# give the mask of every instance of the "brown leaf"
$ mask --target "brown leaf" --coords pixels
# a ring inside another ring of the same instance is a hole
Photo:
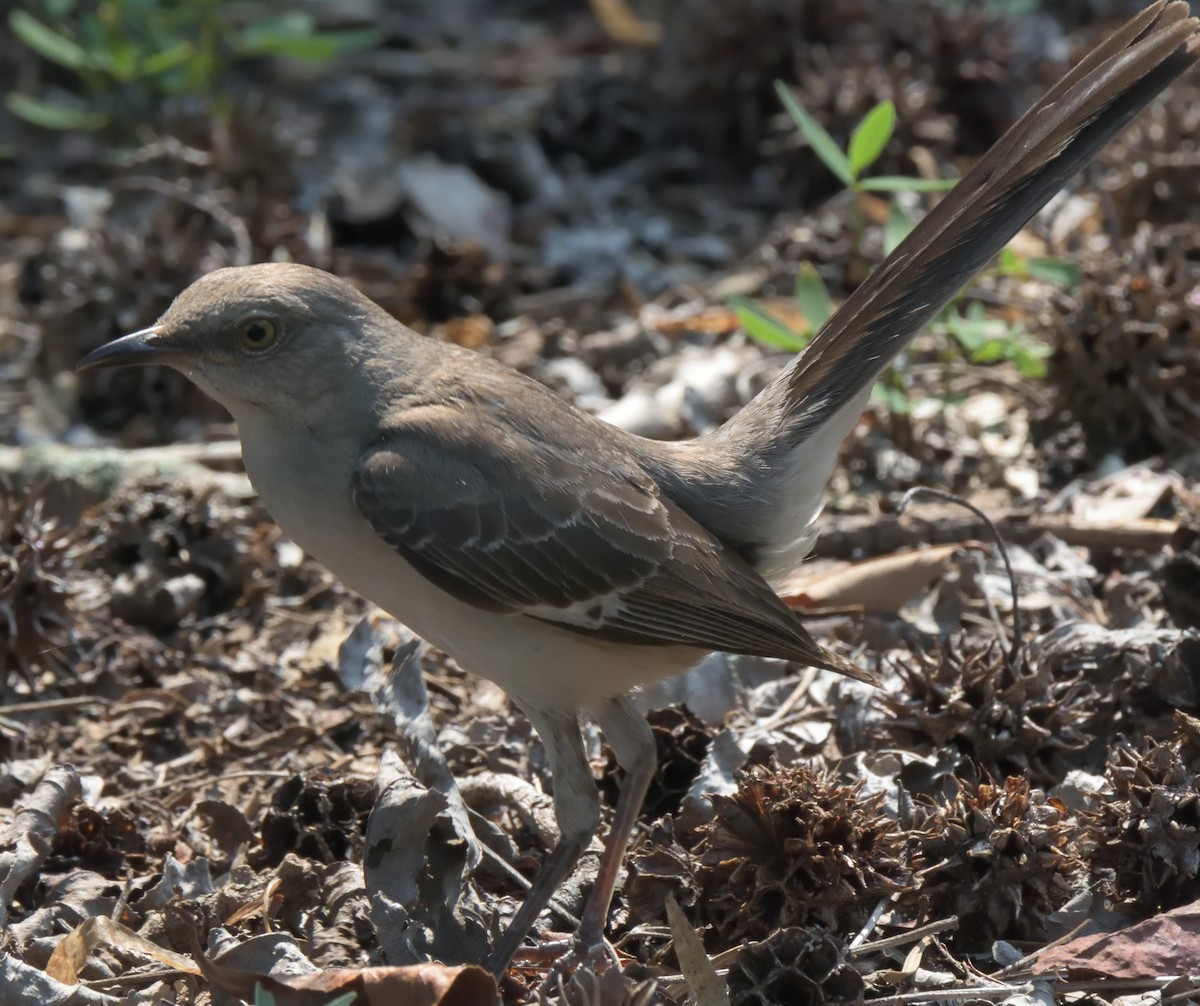
[[[494,978],[479,966],[450,966],[434,963],[399,967],[373,967],[358,969],[338,969],[284,979],[276,979],[264,976],[259,979],[263,988],[272,993],[278,1006],[320,1006],[348,992],[356,993],[355,1002],[364,1006],[500,1006],[499,994]]]
[[[973,543],[958,543],[947,545],[909,550],[867,560],[803,579],[795,583],[796,592],[784,599],[794,607],[817,608],[856,607],[873,614],[894,614],[941,575],[951,557],[961,549],[983,547]]]
[[[46,967],[46,973],[55,980],[68,984],[77,984],[79,974],[92,950],[100,946],[106,946],[151,958],[181,972],[199,975],[200,970],[189,957],[175,953],[155,944],[127,928],[105,917],[94,917],[85,920],[56,946]]]
[[[1081,937],[1049,950],[1033,962],[1034,973],[1044,974],[1066,969],[1072,979],[1095,975],[1119,979],[1144,979],[1191,973],[1200,957],[1200,901],[1161,914],[1117,932]]]

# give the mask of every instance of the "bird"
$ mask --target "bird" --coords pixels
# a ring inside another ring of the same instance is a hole
[[[662,442],[639,438],[580,410],[542,385],[480,354],[413,333],[345,280],[300,264],[270,263],[219,269],[189,285],[153,325],[100,347],[79,361],[78,370],[155,363],[175,368],[228,409],[237,423],[247,475],[280,528],[344,582],[474,673],[498,683],[528,717],[543,742],[551,772],[560,838],[485,963],[502,975],[600,825],[599,799],[582,744],[579,717],[594,716],[626,774],[595,882],[583,909],[574,949],[584,957],[600,949],[621,863],[656,764],[654,736],[629,697],[636,687],[682,672],[712,651],[782,658],[871,682],[872,674],[816,643],[781,597],[813,546],[824,486],[881,373],[917,333],[1133,116],[1198,59],[1200,37],[1185,0],[1159,0],[1139,12],[1075,66],[1016,122],[849,297],[775,380],[723,425],[690,440]]]

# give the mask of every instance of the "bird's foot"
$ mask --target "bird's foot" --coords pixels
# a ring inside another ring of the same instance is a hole
[[[537,950],[542,952],[557,948],[558,954],[538,988],[539,993],[546,994],[560,991],[573,974],[582,969],[587,969],[598,975],[614,966],[620,967],[619,957],[614,947],[601,936],[590,940],[585,940],[580,933],[570,940],[554,944],[545,944]]]

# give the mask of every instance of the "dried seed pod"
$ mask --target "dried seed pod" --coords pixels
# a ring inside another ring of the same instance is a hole
[[[640,922],[661,921],[665,916],[665,903],[668,896],[673,896],[682,907],[689,908],[695,904],[697,895],[696,860],[676,839],[673,820],[668,816],[657,822],[639,837],[628,858],[630,871],[624,894],[632,917]]]
[[[1082,863],[1074,852],[1075,820],[1062,803],[1031,787],[1027,778],[1010,777],[1002,784],[960,782],[954,797],[928,807],[926,820],[911,836],[916,874],[914,889],[901,899],[924,920],[956,916],[961,920],[956,939],[964,948],[985,949],[994,938],[1036,938],[1043,933],[1047,916],[1068,901],[1083,883]]]
[[[1084,261],[1085,283],[1055,295],[1044,319],[1054,337],[1055,351],[1049,361],[1048,377],[1057,389],[1057,404],[1082,426],[1094,456],[1116,451],[1128,461],[1196,446],[1195,418],[1200,402],[1200,235],[1194,222],[1162,226],[1144,223],[1124,245],[1121,256],[1108,249]]]
[[[1200,721],[1177,711],[1175,736],[1163,744],[1147,739],[1139,749],[1125,744],[1114,749],[1104,772],[1113,793],[1102,797],[1097,808],[1085,815],[1085,842],[1092,870],[1112,896],[1132,905],[1141,914],[1148,915],[1185,904],[1200,897]]]
[[[863,978],[846,960],[843,947],[831,934],[820,929],[787,928],[778,931],[762,942],[745,947],[730,968],[728,979],[731,1006],[838,1006],[863,1003],[865,987]]]
[[[362,846],[367,817],[374,803],[374,784],[372,780],[352,777],[340,780],[329,778],[320,772],[308,772],[292,777],[277,790],[262,827],[262,848],[259,857],[264,865],[276,867],[288,853],[294,852],[307,859],[327,864],[341,862]]]
[[[916,651],[895,667],[905,684],[904,690],[880,696],[891,717],[876,722],[876,745],[911,746],[925,738],[938,748],[953,745],[995,777],[1027,773],[1033,781],[1048,783],[1063,778],[1063,756],[1083,748],[1093,739],[1092,732],[1105,707],[1094,685],[1076,668],[1059,668],[1046,660],[1026,658],[1016,669],[1011,666],[1002,647],[992,639],[981,643],[968,640],[946,644],[934,653]]]
[[[71,607],[68,579],[82,549],[79,534],[44,516],[42,501],[35,493],[16,494],[0,487],[0,689],[9,690],[14,672],[32,689],[43,673],[55,678],[65,674],[77,658],[77,617]]]
[[[830,772],[803,765],[788,768],[775,765],[743,774],[736,795],[714,797],[715,819],[706,826],[696,852],[700,857],[701,921],[711,924],[726,944],[742,939],[763,939],[777,928],[817,923],[835,930],[859,926],[877,898],[902,890],[908,877],[902,829],[883,810],[883,795],[866,796],[862,782],[843,784]]]
[[[698,776],[712,739],[712,731],[687,708],[674,706],[653,710],[647,716],[655,738],[657,754],[656,771],[649,788],[642,812],[643,817],[651,819],[678,812],[682,800]],[[615,807],[619,786],[615,756],[609,753],[600,785],[605,798]]]

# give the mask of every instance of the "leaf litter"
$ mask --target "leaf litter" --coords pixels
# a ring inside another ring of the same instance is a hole
[[[948,357],[929,339],[909,354],[907,412],[872,406],[833,481],[812,583],[795,598],[823,642],[881,672],[880,692],[777,662],[713,656],[688,676],[642,695],[659,747],[659,768],[608,929],[622,969],[577,973],[536,994],[551,961],[533,951],[496,986],[473,964],[514,908],[553,840],[549,770],[537,739],[494,686],[475,681],[347,591],[279,534],[243,482],[222,413],[168,372],[66,376],[84,350],[149,322],[196,274],[234,262],[288,257],[350,275],[406,324],[493,354],[615,421],[662,436],[690,435],[729,416],[786,362],[740,336],[724,298],[730,292],[783,306],[802,261],[843,296],[883,252],[880,213],[856,243],[847,206],[778,113],[773,79],[798,80],[804,105],[840,136],[884,97],[896,102],[899,126],[879,165],[888,172],[948,171],[993,140],[1095,13],[1011,20],[919,2],[901,19],[881,0],[838,7],[751,2],[736,20],[712,1],[653,17],[616,3],[541,18],[534,0],[487,17],[459,56],[438,62],[450,21],[378,22],[414,48],[424,81],[389,48],[350,56],[339,79],[285,80],[267,67],[229,119],[164,106],[146,145],[82,174],[70,147],[37,149],[36,171],[0,164],[13,198],[0,222],[15,252],[0,273],[0,395],[7,487],[0,502],[0,805],[0,906],[5,924],[0,990],[47,1002],[232,1002],[266,988],[277,1003],[510,1001],[602,1006],[682,1001],[691,982],[713,994],[701,947],[734,1006],[875,1001],[1180,1001],[1193,996],[1200,892],[1200,641],[1195,424],[1200,275],[1193,242],[1199,209],[1183,149],[1196,132],[1197,82],[1183,81],[1102,155],[1099,167],[1022,235],[1025,246],[1079,266],[1077,287],[992,275],[971,289],[998,316],[1020,320],[1052,349],[1046,381]],[[935,505],[894,516],[905,490],[923,481],[965,494],[997,520],[1018,577],[1015,595],[983,527]],[[587,856],[544,920],[547,941],[570,933],[596,859]],[[610,809],[618,770],[594,730],[587,751]],[[441,185],[464,194],[451,217],[427,193]],[[368,112],[402,108],[405,135]],[[1028,626],[1012,661],[1014,609]],[[1037,51],[1017,43],[1033,25],[1043,34]]]

